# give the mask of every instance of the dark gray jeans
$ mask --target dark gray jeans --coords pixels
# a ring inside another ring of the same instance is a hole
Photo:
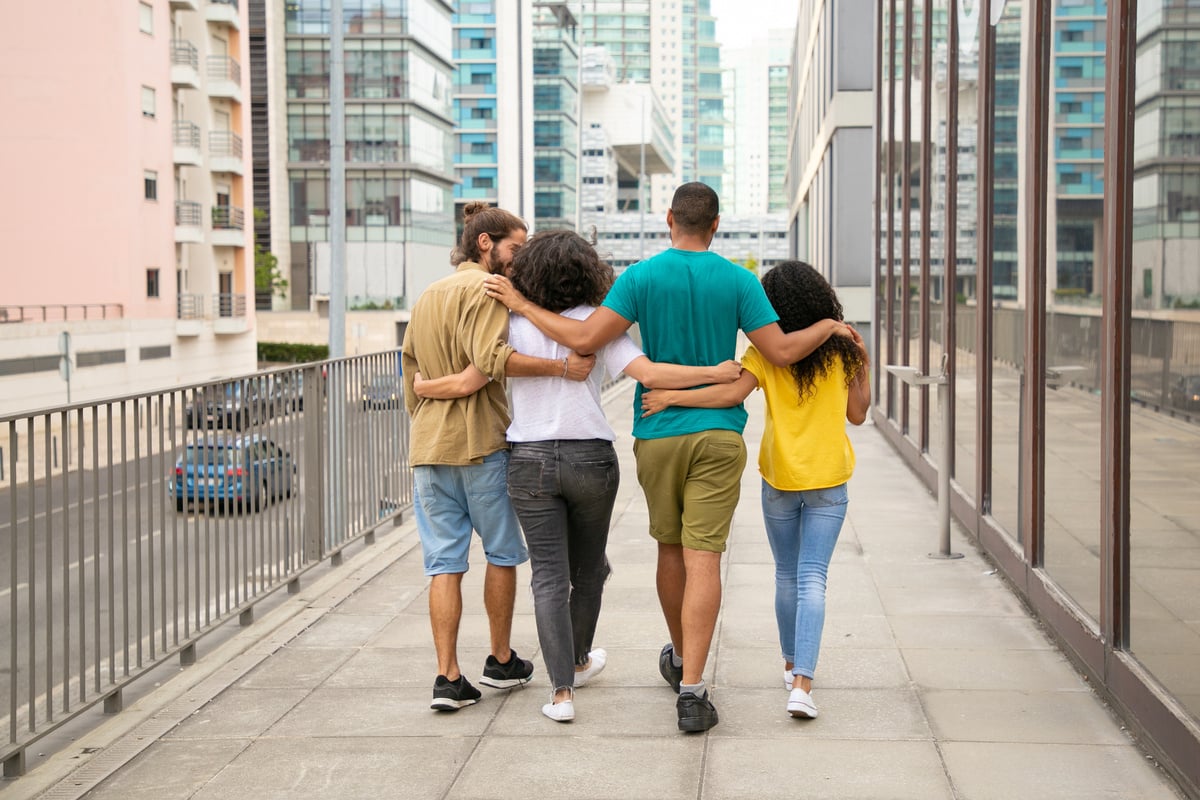
[[[512,444],[508,475],[508,493],[524,532],[532,566],[532,585],[539,642],[549,676],[555,690],[573,686],[575,664],[587,664],[600,610],[604,582],[611,572],[605,552],[619,478],[618,461],[612,443],[604,440],[554,440]]]

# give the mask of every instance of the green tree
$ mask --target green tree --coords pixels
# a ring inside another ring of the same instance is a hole
[[[279,270],[277,257],[256,241],[254,249],[255,273],[255,289],[259,292],[270,292],[281,297],[285,296],[288,283]],[[265,212],[261,209],[254,209],[253,215],[256,222],[260,222],[266,218]]]

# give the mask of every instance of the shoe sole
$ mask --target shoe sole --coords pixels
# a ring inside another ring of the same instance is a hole
[[[797,708],[788,707],[788,712],[793,718],[816,719],[818,715],[817,709]]]
[[[691,733],[703,732],[715,727],[720,720],[714,719],[710,721],[696,718],[691,718],[687,719],[682,719],[678,721],[678,727],[680,731]]]
[[[492,688],[501,689],[512,688],[532,681],[532,675],[524,678],[500,679],[496,679],[485,677],[480,678],[479,683]]]
[[[435,698],[431,704],[431,709],[439,711],[453,712],[465,707],[477,703],[477,699],[455,700],[448,698]]]

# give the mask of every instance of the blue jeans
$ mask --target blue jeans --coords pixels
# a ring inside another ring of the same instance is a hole
[[[507,497],[506,481],[509,453],[504,450],[486,456],[480,464],[456,466],[446,465],[426,465],[414,467],[414,514],[422,546],[425,576],[465,573],[468,569],[468,554],[473,529],[479,533],[487,561],[498,566],[517,566],[528,559],[519,524]]]
[[[553,440],[512,443],[507,490],[523,529],[531,560],[531,581],[539,643],[553,689],[567,688],[574,685],[575,666],[587,663],[601,607],[603,585],[611,571],[605,551],[619,480],[618,460],[612,443],[604,440]]]
[[[762,504],[765,527],[776,565],[775,609],[782,653],[785,660],[794,664],[792,674],[813,678],[818,658],[825,613],[825,598],[828,567],[845,517],[848,500],[846,484],[824,489],[805,491],[781,491],[764,482],[762,486]]]

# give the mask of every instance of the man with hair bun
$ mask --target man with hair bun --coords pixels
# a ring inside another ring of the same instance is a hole
[[[553,339],[577,352],[592,353],[639,322],[644,352],[652,361],[707,367],[735,357],[739,328],[770,362],[784,367],[808,355],[834,334],[851,336],[844,324],[831,318],[785,335],[760,283],[751,272],[708,250],[719,224],[719,200],[714,189],[696,181],[678,187],[666,216],[672,247],[623,271],[601,306],[586,320],[572,320],[529,303],[501,274],[485,279],[488,292]],[[679,730],[702,733],[718,723],[718,715],[702,678],[721,601],[720,563],[739,496],[746,451],[742,435],[747,417],[743,405],[720,409],[675,407],[641,418],[643,384],[635,392],[634,453],[650,516],[650,533],[657,543],[657,591],[670,638],[659,655],[659,672],[675,691]]]
[[[457,655],[457,639],[462,610],[461,582],[466,572],[473,529],[480,535],[487,561],[483,598],[489,622],[490,650],[479,682],[494,688],[510,688],[530,681],[534,665],[517,655],[510,642],[516,583],[516,566],[529,560],[521,532],[507,495],[506,478],[509,454],[505,433],[510,421],[503,379],[508,376],[552,376],[584,381],[595,361],[572,353],[561,359],[534,358],[517,353],[508,343],[508,309],[486,296],[481,284],[488,274],[503,272],[527,237],[527,225],[511,212],[474,202],[464,209],[464,231],[451,257],[456,272],[426,287],[413,307],[401,350],[406,407],[411,420],[410,461],[414,476],[414,513],[422,546],[425,574],[430,577],[429,612],[438,665],[431,708],[452,712],[478,701],[482,695],[461,672]],[[434,379],[459,372],[471,364],[491,380],[481,389],[464,397],[452,399],[419,398],[412,387],[415,374]]]

